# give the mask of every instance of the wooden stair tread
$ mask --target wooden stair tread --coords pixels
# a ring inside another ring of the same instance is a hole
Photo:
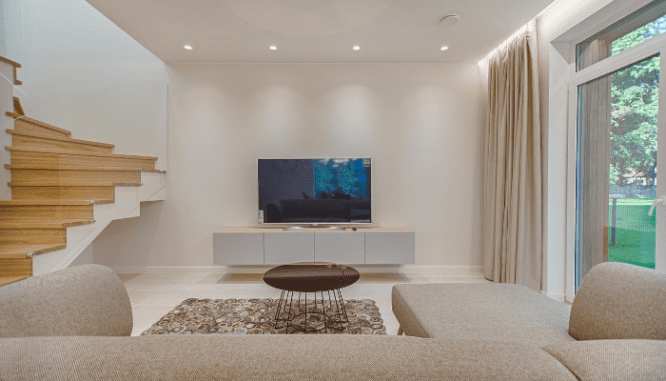
[[[154,169],[156,170],[140,168],[132,168],[108,166],[73,166],[39,165],[17,164],[5,164],[5,169],[30,170],[47,170],[70,171],[110,171],[139,172],[148,172],[165,173],[166,171]]]
[[[26,116],[16,112],[6,112],[6,115],[15,119],[19,119],[27,122],[32,123],[44,128],[63,134],[67,136],[71,136],[71,131],[60,128],[40,121],[27,117]]]
[[[120,186],[141,186],[141,183],[124,183],[102,182],[92,182],[80,183],[72,182],[74,183],[62,182],[9,182],[8,185],[10,187],[89,187]]]
[[[24,258],[27,254],[32,252],[38,254],[65,249],[67,245],[65,244],[10,244],[0,243],[0,259],[19,258]],[[24,257],[20,257],[21,254]]]
[[[34,221],[23,219],[13,219],[11,220],[0,220],[0,229],[47,229],[52,228],[56,229],[89,224],[94,221],[86,219],[64,219],[55,221],[42,219],[39,221]]]
[[[133,155],[119,154],[99,153],[95,152],[84,152],[70,151],[54,149],[43,149],[27,148],[10,146],[6,146],[5,149],[10,151],[25,152],[37,153],[52,154],[62,155],[79,156],[89,156],[106,157],[115,158],[138,159],[157,161],[158,159],[157,157],[147,156]]]
[[[34,251],[28,251],[12,252],[4,253],[2,252],[2,248],[0,248],[0,266],[2,266],[2,260],[13,259],[24,259],[29,258],[27,254]],[[35,245],[30,245],[33,246],[37,246]]]
[[[105,204],[114,203],[114,200],[109,199],[89,200],[60,200],[56,199],[32,200],[22,200],[10,200],[0,201],[0,206],[83,206],[99,204]]]
[[[14,84],[17,85],[22,85],[22,81],[18,80],[17,77],[17,68],[21,68],[21,64],[1,56],[0,57],[0,62],[4,62],[13,66],[13,74]]]
[[[5,164],[5,169],[32,170],[51,170],[74,171],[78,170],[81,171],[133,171],[131,172],[141,171],[140,169],[136,169],[123,167],[105,166],[85,167],[87,166],[70,166],[48,165],[41,165],[19,164]]]
[[[52,206],[86,206],[94,203],[90,201],[80,200],[6,200],[4,201],[0,201],[0,206],[41,206],[45,205]]]
[[[109,172],[113,171],[124,172],[138,172],[161,173],[166,173],[166,171],[157,169],[134,168],[107,166],[86,166],[48,165],[38,165],[16,164],[5,164],[5,169],[26,170],[41,170],[64,171],[92,171]]]
[[[17,97],[13,97],[14,112],[12,113],[21,116],[19,117],[24,117],[25,115],[25,113],[20,102],[20,99]]]
[[[22,67],[21,64],[7,58],[0,56],[0,62],[4,62],[13,66],[17,68],[21,68]]]
[[[50,140],[77,144],[95,146],[112,149],[115,146],[111,144],[95,142],[70,138],[66,137],[59,137],[34,133],[20,132],[11,129],[7,129],[6,132],[12,135]]]
[[[29,277],[27,276],[21,276],[17,277],[0,277],[0,286],[6,285],[9,284],[26,279]]]

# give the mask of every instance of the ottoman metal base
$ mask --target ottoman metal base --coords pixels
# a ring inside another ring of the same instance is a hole
[[[274,322],[274,329],[293,327],[295,330],[307,333],[320,331],[326,328],[330,328],[340,331],[344,330],[344,324],[349,323],[345,304],[340,289],[333,289],[335,290],[312,292],[315,296],[308,301],[308,292],[299,292],[296,302],[294,299],[294,292],[283,290],[278,301],[277,309]],[[328,300],[325,299],[327,294]]]

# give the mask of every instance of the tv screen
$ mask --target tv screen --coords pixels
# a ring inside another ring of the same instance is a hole
[[[371,158],[335,158],[331,159],[258,159],[259,223],[304,224],[326,224],[349,223],[354,224],[371,223]]]

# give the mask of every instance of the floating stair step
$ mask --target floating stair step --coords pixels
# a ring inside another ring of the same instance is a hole
[[[5,253],[0,246],[0,266],[2,266],[4,262],[2,261],[12,259],[12,260],[29,258],[28,254],[33,251],[26,251],[20,250],[17,252],[9,252],[12,250],[7,249]],[[37,245],[34,244],[30,245],[15,245],[13,246],[30,247],[34,247]],[[0,245],[4,245],[7,243],[0,243]]]
[[[111,185],[109,186],[70,186],[64,187],[42,186],[16,186],[12,187],[12,198],[19,200],[45,200],[43,199],[59,200],[63,199],[70,200],[94,200],[98,204],[109,203],[113,203],[115,199],[115,186]]]
[[[57,220],[60,219],[93,219],[93,205],[89,203],[86,205],[0,205],[0,220],[35,219]]]
[[[54,227],[29,228],[21,227],[10,227],[4,226],[0,228],[0,238],[15,237],[23,236],[26,237],[66,237],[66,229],[60,226]]]
[[[0,244],[28,245],[47,245],[66,244],[66,235],[61,237],[51,236],[14,236],[0,237]]]
[[[5,206],[38,206],[42,205],[49,206],[61,206],[65,205],[72,206],[86,206],[94,204],[90,201],[76,200],[5,200],[0,202],[0,207]]]
[[[52,244],[32,245],[8,244],[2,243],[0,246],[0,259],[13,259],[17,256],[22,254],[25,258],[30,253],[38,254],[65,249],[67,244]]]
[[[59,155],[84,156],[91,156],[104,157],[119,158],[138,159],[152,161],[156,161],[159,159],[157,157],[149,156],[133,155],[121,154],[113,154],[93,152],[64,151],[56,149],[50,149],[46,148],[42,149],[37,148],[37,149],[10,146],[6,146],[5,149],[12,151],[34,153],[40,153],[45,154],[49,153]]]
[[[94,223],[95,221],[91,219],[73,219],[41,220],[37,221],[22,219],[10,219],[6,220],[0,220],[0,229],[50,229],[65,228],[75,226],[79,226]]]
[[[68,150],[78,152],[90,152],[111,153],[114,147],[113,145],[109,144],[73,139],[65,137],[60,137],[44,135],[36,133],[32,133],[18,132],[14,130],[7,130],[8,133],[12,135],[12,145],[16,147],[32,148],[43,149],[41,148],[52,149],[57,149]]]
[[[102,182],[111,183],[141,183],[141,172],[133,169],[113,170],[61,170],[39,169],[11,169],[11,176],[12,182],[50,183],[53,182],[75,182],[98,183]]]
[[[20,99],[17,97],[13,97],[13,102],[14,110],[13,114],[16,114],[20,116],[24,116],[26,114],[25,113],[20,102]],[[7,115],[10,116],[12,115]]]
[[[102,172],[109,171],[136,172],[156,172],[160,170],[148,170],[137,168],[131,168],[109,165],[88,165],[90,166],[72,165],[65,166],[59,165],[31,164],[5,164],[5,169],[16,170],[39,170],[62,171],[98,171]]]
[[[21,258],[14,255],[5,255],[0,253],[0,278],[26,277],[32,275],[33,265],[32,258],[28,257],[27,252],[22,254]]]
[[[5,169],[16,170],[39,170],[62,171],[83,171],[106,172],[111,172],[115,171],[120,172],[143,172],[166,173],[166,171],[154,169],[146,169],[142,167],[136,168],[130,168],[121,166],[105,165],[76,165],[44,164],[5,164]]]
[[[102,187],[125,186],[140,186],[143,184],[136,182],[129,183],[119,182],[100,181],[95,179],[91,179],[86,181],[52,181],[46,182],[32,181],[12,182],[8,183],[8,186],[13,187]]]
[[[0,243],[25,244],[66,244],[67,234],[66,228],[60,227],[57,228],[41,228],[37,229],[21,228],[4,228],[0,229]]]
[[[0,277],[0,286],[6,285],[9,284],[23,280],[28,278],[30,276],[21,276],[17,277]]]
[[[71,132],[31,118],[25,116],[15,112],[7,112],[6,115],[10,117],[14,118],[14,130],[18,132],[27,133],[35,133],[50,136],[63,137],[67,137],[71,136]]]
[[[17,85],[22,85],[22,81],[18,80],[17,75],[17,68],[21,68],[21,64],[16,62],[0,56],[0,61],[4,62],[13,66],[13,70],[14,84]]]
[[[148,169],[141,167],[137,168],[109,165],[72,165],[50,164],[36,164],[5,164],[5,169],[16,170],[38,170],[61,171],[83,171],[106,172],[111,172],[115,171],[124,172],[143,172],[166,173],[164,170],[152,169]]]
[[[157,158],[148,156],[137,156],[117,154],[106,154],[74,152],[58,150],[43,149],[39,150],[9,146],[5,148],[11,152],[11,165],[46,165],[54,167],[94,167],[101,166],[149,170],[154,170]]]

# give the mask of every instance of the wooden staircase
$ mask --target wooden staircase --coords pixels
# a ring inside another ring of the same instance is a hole
[[[5,114],[14,119],[14,129],[6,130],[12,137],[12,145],[5,147],[10,153],[11,163],[4,166],[11,171],[11,200],[0,202],[0,286],[24,279],[33,274],[33,263],[40,254],[67,250],[68,230],[79,226],[95,224],[95,206],[116,203],[116,187],[138,187],[142,185],[142,172],[165,173],[155,169],[156,157],[112,154],[114,145],[74,139],[69,131],[26,117],[18,98],[14,98],[14,111]],[[131,213],[110,214],[106,225],[111,219],[132,217]],[[99,229],[86,230],[84,234],[99,234],[106,224]],[[88,242],[95,237],[87,237]]]

